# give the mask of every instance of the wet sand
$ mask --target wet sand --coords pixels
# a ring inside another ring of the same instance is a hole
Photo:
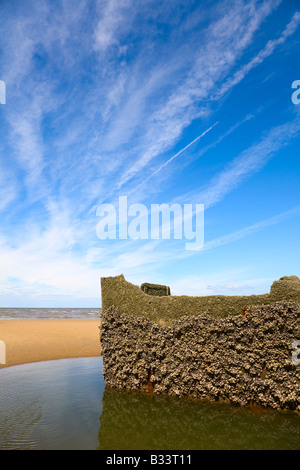
[[[5,342],[6,350],[5,359],[7,364],[0,364],[0,369],[6,367],[28,363],[69,358],[88,357],[96,357],[101,355],[99,335],[99,330],[100,320],[96,319],[80,319],[76,320],[70,319],[44,319],[40,320],[0,320],[0,340]],[[0,350],[0,361],[2,356]]]

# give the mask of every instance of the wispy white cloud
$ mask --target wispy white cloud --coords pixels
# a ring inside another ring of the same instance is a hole
[[[227,244],[232,243],[245,237],[253,234],[266,228],[283,222],[291,218],[300,217],[300,206],[296,206],[296,207],[290,210],[284,212],[242,229],[234,232],[228,235],[217,238],[208,242],[204,246],[203,251],[207,251]]]
[[[101,2],[101,18],[98,23],[94,33],[95,43],[94,47],[98,51],[104,52],[109,48],[114,45],[120,46],[120,36],[124,30],[128,33],[128,30],[134,16],[135,9],[131,0],[106,0],[105,2]]]
[[[206,154],[213,148],[215,148],[234,132],[238,130],[241,126],[258,116],[262,109],[261,108],[256,110],[253,114],[248,114],[243,118],[229,127],[230,128],[220,135],[214,140],[208,144],[199,148],[190,155],[184,155],[184,160],[181,160],[179,170],[176,167],[161,176],[163,181],[174,177],[174,173],[176,173],[187,167],[191,162],[197,160]],[[135,192],[137,198],[142,199],[146,198],[146,194],[157,193],[161,184],[161,180],[156,184],[152,180],[151,186],[147,184],[149,180],[163,170],[174,160],[199,140],[219,122],[217,121],[216,123],[173,156],[160,166],[152,173],[144,179],[138,185],[133,187],[127,194],[128,196]],[[140,191],[145,185],[144,192]]]
[[[9,279],[11,284],[18,286],[23,285],[36,291],[41,290],[67,294],[72,294],[76,297],[81,296],[97,296],[97,289],[99,285],[99,270],[87,264],[82,254],[76,253],[76,246],[82,234],[79,226],[75,225],[68,213],[57,210],[53,207],[48,209],[53,211],[51,222],[43,229],[37,220],[23,228],[22,238],[9,240],[2,236],[0,240],[0,250],[1,266],[0,281],[1,285],[6,286]]]
[[[195,256],[195,252],[184,251],[182,245],[185,240],[179,241],[170,248],[170,240],[149,240],[141,242],[132,240],[118,241],[104,248],[97,245],[92,249],[87,246],[86,252],[76,252],[75,248],[81,237],[85,237],[84,231],[80,232],[80,226],[74,226],[70,214],[57,212],[52,206],[52,222],[45,231],[31,225],[24,235],[24,239],[16,245],[2,237],[0,241],[0,256],[1,260],[0,287],[7,291],[8,287],[14,292],[20,294],[20,287],[26,290],[26,294],[42,292],[55,296],[60,295],[73,296],[74,300],[85,297],[100,299],[99,280],[101,276],[112,276],[124,273],[128,281],[140,283],[142,279],[160,279],[160,269],[172,262]],[[207,275],[190,277],[181,280],[176,276],[171,276],[173,287],[172,294],[207,295],[217,293],[245,293],[265,285],[265,281],[236,281],[241,273],[236,271],[229,273],[215,273],[209,279]],[[292,209],[224,236],[206,242],[203,250],[197,255],[235,242],[270,227],[300,216],[300,205]]]
[[[7,209],[16,199],[19,194],[18,187],[19,186],[13,173],[5,168],[1,168],[0,171],[0,211]]]
[[[220,88],[216,94],[211,97],[212,100],[216,100],[223,96],[235,86],[242,81],[249,72],[256,67],[262,63],[265,59],[273,54],[276,48],[283,44],[288,38],[294,34],[299,26],[300,22],[300,13],[296,12],[278,39],[269,40],[264,48],[249,62],[241,67],[232,77],[228,78],[224,84]]]
[[[80,172],[94,189],[90,191],[90,200],[101,194],[103,178],[118,172],[114,189],[119,190],[156,157],[176,143],[184,130],[202,112],[206,113],[205,105],[199,112],[198,102],[208,97],[217,78],[225,76],[247,46],[264,19],[279,5],[279,1],[266,1],[260,6],[253,0],[246,5],[234,1],[231,11],[224,14],[224,3],[217,7],[215,20],[199,38],[202,43],[201,52],[194,51],[194,64],[188,73],[185,69],[187,64],[185,55],[180,51],[174,55],[163,54],[156,66],[139,54],[130,65],[125,63],[106,76],[105,84],[93,90],[94,102],[89,99],[84,105],[87,114],[96,118],[95,101],[102,98],[101,113],[105,123],[109,123],[101,137],[101,151],[95,138],[95,149],[87,151],[87,158],[81,158]],[[78,27],[80,19],[86,12],[82,1],[78,11],[68,15],[65,22],[60,21],[55,12],[51,21],[52,10],[47,3],[35,4],[35,15],[15,19],[16,35],[10,47],[11,57],[6,73],[12,83],[19,83],[16,99],[23,95],[23,107],[9,117],[13,144],[17,158],[27,173],[27,187],[32,187],[33,182],[40,181],[39,189],[35,188],[36,197],[47,194],[46,188],[54,183],[48,180],[52,170],[42,179],[45,168],[42,123],[49,112],[59,104],[54,88],[60,82],[49,83],[44,75],[36,75],[32,59],[42,45],[47,53],[53,55],[57,46],[61,46],[67,67],[75,66],[74,61],[67,52],[72,29]],[[137,15],[141,15],[146,4],[134,8],[131,0],[103,2],[98,8],[99,22],[95,22],[94,39],[98,49],[104,51],[120,43],[120,37],[129,33]],[[56,158],[52,158],[51,167],[56,179],[60,172],[60,168],[69,168],[68,175],[64,174],[63,186],[66,193],[75,180],[78,190],[81,184],[71,158],[64,167]],[[70,122],[66,130],[65,147],[73,141],[77,142],[81,135],[79,122]],[[165,91],[168,83],[175,83],[178,73],[183,71],[185,79],[164,95],[157,93],[160,89]],[[101,171],[96,181],[92,155],[101,155]],[[83,36],[81,55],[92,44]],[[121,149],[119,145],[127,145],[131,138],[134,143],[130,151]],[[82,137],[82,149],[87,146],[87,135]],[[71,3],[66,1],[63,8],[69,11]],[[36,24],[36,13],[38,13],[40,24]],[[26,88],[25,76],[30,77]],[[87,132],[89,125],[88,120],[85,124]],[[60,156],[66,158],[61,151]]]
[[[154,186],[155,176],[170,180],[178,159],[212,129],[208,121],[215,122],[214,111],[215,102],[244,79],[248,73],[268,58],[294,34],[299,23],[299,14],[294,15],[279,37],[273,39],[245,65],[244,54],[254,50],[256,35],[265,21],[280,4],[279,0],[230,1],[230,10],[226,1],[196,6],[180,0],[164,5],[148,0],[139,3],[129,0],[94,2],[78,1],[75,9],[71,0],[60,2],[61,10],[53,2],[32,0],[30,10],[17,1],[15,12],[11,7],[3,25],[3,51],[0,62],[2,77],[7,83],[7,104],[3,115],[7,131],[5,146],[1,147],[0,209],[6,209],[5,224],[1,228],[1,285],[9,290],[9,278],[19,293],[22,285],[28,290],[82,296],[99,296],[99,276],[124,272],[133,278],[158,272],[159,268],[184,257],[181,243],[169,245],[155,241],[138,244],[128,241],[123,244],[100,246],[95,230],[97,221],[89,208],[102,199],[116,198],[121,190],[132,192],[144,185],[144,196],[147,197],[147,182]],[[246,179],[262,169],[274,154],[290,143],[299,132],[299,125],[296,120],[265,131],[263,138],[243,152],[210,181],[209,185],[179,197],[186,202],[197,200],[209,207],[220,202]],[[206,245],[206,250],[213,250],[283,220],[279,217],[273,221],[258,223],[227,236],[214,239]],[[220,143],[244,122],[248,122],[253,116],[248,115],[198,151],[196,157],[200,157],[210,148]],[[188,131],[185,135],[188,145],[180,145],[180,138],[198,118],[197,128],[208,130],[194,139]],[[175,144],[181,149],[178,153],[173,150]],[[187,23],[192,28],[187,34]]]
[[[171,93],[167,93],[165,100],[158,100],[159,106],[150,114],[146,115],[147,131],[142,137],[144,144],[144,148],[139,149],[140,155],[119,178],[118,189],[124,185],[149,164],[151,160],[171,147],[182,134],[183,130],[189,126],[194,119],[202,117],[207,118],[210,112],[209,105],[211,96],[214,92],[216,85],[226,78],[241,56],[253,39],[255,33],[266,18],[281,2],[276,0],[263,2],[260,6],[255,0],[247,3],[233,2],[232,7],[224,13],[225,7],[223,3],[215,10],[216,19],[199,39],[199,51],[195,52],[194,61],[188,72],[184,73],[178,85],[172,88]],[[133,111],[135,116],[135,107]]]
[[[136,187],[129,192],[128,195],[129,195],[137,190],[142,186],[145,184],[154,176],[167,166],[174,160],[194,144],[197,142],[215,127],[218,123],[219,122],[216,122],[206,130],[199,136],[197,137],[191,142],[182,149],[175,154],[164,163],[156,170],[151,174]]]
[[[191,295],[195,296],[218,295],[240,295],[263,294],[269,292],[270,286],[274,280],[273,278],[242,279],[237,281],[241,276],[245,276],[244,270],[238,270],[224,271],[226,272],[215,272],[211,274],[189,276],[182,279],[174,279],[171,287],[173,295]]]
[[[228,164],[227,167],[211,180],[205,187],[195,190],[184,196],[184,200],[196,200],[200,203],[204,204],[206,209],[221,201],[225,196],[237,188],[247,178],[259,171],[268,163],[271,158],[285,146],[290,144],[293,139],[299,135],[300,131],[300,123],[298,113],[296,113],[296,118],[292,121],[272,128],[259,142],[254,144],[249,148],[241,153],[238,157]]]

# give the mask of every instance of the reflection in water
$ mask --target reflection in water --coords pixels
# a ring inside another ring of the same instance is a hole
[[[149,395],[145,393],[120,391],[105,389],[103,397],[103,407],[100,421],[99,442],[99,448],[103,450],[180,450],[227,449],[300,449],[300,416],[291,412],[277,412],[273,410],[257,408],[238,408],[231,405],[216,403],[206,403],[184,399]]]
[[[84,358],[53,361],[11,367],[0,371],[0,449],[58,449],[143,450],[244,449],[300,449],[300,415],[292,412],[278,412],[271,410],[236,408],[230,405],[156,396],[150,394],[104,389],[101,358]]]

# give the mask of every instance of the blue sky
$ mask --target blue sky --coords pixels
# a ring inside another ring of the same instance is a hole
[[[300,229],[300,162],[300,105],[292,103],[292,83],[300,78],[300,6],[298,1],[262,0],[187,1],[125,0],[27,0],[0,0],[0,79],[6,83],[6,103],[0,106],[0,307],[94,307],[100,305],[100,277],[122,274],[132,283],[152,282],[168,284],[173,294],[207,295],[216,294],[236,295],[268,292],[271,283],[283,275],[300,275],[299,237]],[[185,240],[100,240],[97,236],[97,207],[104,203],[117,204],[119,196],[128,196],[128,204],[141,203],[150,208],[151,204],[205,204],[204,248],[200,251],[185,251]]]

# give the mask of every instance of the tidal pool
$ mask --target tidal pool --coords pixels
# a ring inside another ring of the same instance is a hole
[[[262,449],[281,449],[300,450],[300,414],[293,412],[283,412],[259,408],[241,408],[219,403],[207,403],[185,399],[156,396],[148,394],[105,389],[102,373],[102,358],[82,358],[44,362],[12,367],[0,370],[0,449],[46,449],[144,450]]]

